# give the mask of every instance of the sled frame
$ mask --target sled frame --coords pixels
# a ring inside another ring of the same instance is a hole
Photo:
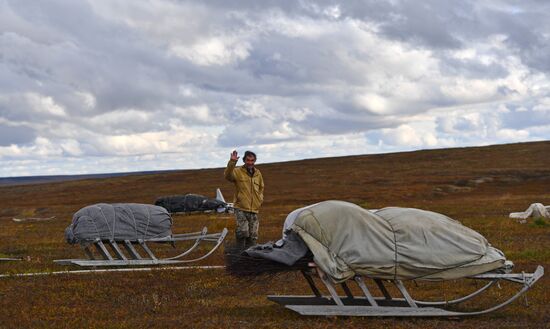
[[[97,239],[91,242],[80,244],[89,259],[66,259],[54,260],[55,263],[62,265],[76,265],[84,267],[106,267],[113,266],[122,267],[141,266],[178,264],[196,262],[204,259],[211,255],[223,242],[228,233],[227,227],[219,233],[214,233],[208,234],[208,230],[205,226],[201,231],[197,232],[180,234],[173,234],[172,236],[161,238],[116,241],[114,240],[105,240]],[[194,244],[189,248],[183,252],[175,256],[166,258],[161,258],[157,257],[147,244],[148,242],[163,243],[171,243],[174,247],[176,242],[183,241],[194,241]],[[199,246],[203,241],[215,244],[208,252],[199,257],[190,259],[183,259]],[[92,249],[95,249],[101,258],[97,259]],[[137,250],[141,248],[141,253]]]
[[[364,316],[387,317],[456,317],[482,315],[499,309],[511,303],[522,295],[536,283],[544,274],[544,268],[539,265],[533,273],[498,273],[488,272],[483,274],[467,277],[468,279],[485,280],[489,282],[471,294],[453,300],[437,301],[423,301],[413,299],[400,279],[386,280],[375,278],[366,278],[372,279],[380,291],[383,297],[375,297],[366,286],[362,276],[356,275],[352,279],[339,283],[346,296],[338,295],[335,284],[322,270],[312,263],[307,270],[301,271],[314,294],[309,296],[289,295],[285,296],[271,295],[267,298],[284,306],[302,315],[317,316]],[[520,289],[512,296],[500,304],[480,311],[467,312],[447,311],[444,307],[469,300],[479,295],[501,280],[521,285]],[[397,298],[392,296],[386,288],[385,283],[393,284],[403,297]],[[348,286],[349,281],[358,285],[363,294],[362,296],[354,296]],[[322,295],[313,278],[317,276],[328,291],[330,295]]]
[[[18,261],[23,260],[23,258],[17,257],[7,257],[5,258],[0,258],[0,261]]]

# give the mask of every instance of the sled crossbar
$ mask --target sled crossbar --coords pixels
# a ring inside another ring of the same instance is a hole
[[[187,233],[183,234],[175,234],[169,237],[146,239],[116,241],[112,240],[104,240],[98,239],[81,245],[88,259],[66,259],[54,260],[55,263],[63,265],[76,265],[84,267],[113,266],[140,266],[163,265],[189,263],[199,261],[211,255],[223,242],[228,232],[226,227],[219,233],[213,233],[209,234],[205,226],[200,232]],[[146,243],[152,242],[159,243],[174,243],[180,241],[194,241],[193,245],[183,252],[175,256],[167,258],[158,258]],[[215,244],[207,253],[197,258],[189,259],[184,258],[199,246],[202,241]],[[95,255],[92,249],[93,247],[102,259],[96,259]]]
[[[385,280],[372,278],[382,296],[375,298],[365,283],[362,276],[357,275],[353,278],[340,284],[346,296],[337,295],[336,284],[319,268],[312,263],[309,268],[302,272],[314,294],[309,296],[291,295],[282,296],[270,295],[268,299],[284,306],[302,315],[321,316],[365,316],[388,317],[450,317],[469,316],[485,314],[501,308],[509,304],[521,296],[537,282],[544,275],[544,268],[539,265],[533,273],[486,273],[468,277],[470,279],[488,280],[489,282],[471,294],[453,300],[437,301],[422,301],[413,299],[401,280]],[[465,312],[452,311],[444,308],[449,305],[458,304],[478,296],[500,280],[505,280],[522,286],[512,297],[499,304],[481,311]],[[362,292],[362,296],[354,296],[345,282],[354,282]],[[395,286],[400,293],[400,297],[392,297],[384,283],[389,283]],[[330,295],[322,295],[319,288],[315,285],[314,276],[319,278]]]

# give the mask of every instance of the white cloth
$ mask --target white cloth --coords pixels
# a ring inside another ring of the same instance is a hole
[[[282,235],[282,239],[281,239],[276,242],[275,241],[275,246],[280,247],[284,245],[284,241],[286,240],[287,236],[286,232],[289,230],[298,216],[302,211],[316,205],[318,203],[297,209],[288,214],[286,218],[283,226]]]
[[[419,209],[391,207],[372,212],[351,203],[340,201],[324,201],[301,210],[294,219],[290,229],[299,234],[313,254],[315,263],[336,282],[340,282],[359,274],[375,278],[388,279],[402,279],[449,280],[479,274],[504,266],[505,258],[502,252],[492,247],[482,235],[452,219],[444,215]]]
[[[520,219],[526,219],[530,217],[539,218],[537,217],[550,218],[550,206],[545,206],[541,203],[533,203],[528,207],[526,211],[522,212],[514,212],[509,214],[509,218]]]

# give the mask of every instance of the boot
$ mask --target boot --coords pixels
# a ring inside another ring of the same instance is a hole
[[[245,248],[250,248],[248,247],[255,246],[257,244],[255,239],[248,237],[247,239],[246,237],[245,244]]]
[[[236,247],[237,249],[242,251],[242,250],[246,249],[246,242],[247,238],[236,237]]]

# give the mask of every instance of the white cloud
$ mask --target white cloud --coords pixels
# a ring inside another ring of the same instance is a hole
[[[53,98],[49,96],[40,95],[33,93],[29,93],[25,96],[30,105],[33,110],[40,113],[45,113],[50,114],[56,116],[62,116],[60,117],[66,116],[66,112],[63,106],[55,102]]]
[[[120,131],[125,133],[132,132],[136,127],[143,126],[147,127],[146,130],[150,129],[150,124],[154,117],[154,113],[152,113],[135,109],[121,109],[110,112],[104,113],[87,119],[90,128],[98,127],[107,128],[106,131],[111,131],[111,133]]]
[[[192,124],[211,125],[216,124],[222,124],[222,118],[218,118],[212,114],[212,112],[206,103],[201,105],[185,107],[176,107],[173,112],[182,120],[180,121]]]
[[[112,171],[224,165],[229,148],[251,147],[265,153],[259,157],[271,161],[310,157],[550,139],[549,18],[550,4],[539,2],[510,5],[499,2],[428,2],[421,7],[407,2],[340,2],[324,3],[307,1],[263,3],[227,2],[134,1],[120,0],[30,2],[0,0],[0,175]],[[186,155],[197,152],[205,155],[198,161],[189,160]]]
[[[206,39],[200,40],[191,46],[174,44],[170,46],[170,52],[177,56],[187,59],[196,64],[205,66],[214,65],[225,65],[235,63],[248,57],[250,45],[246,42],[241,42],[238,38],[224,37],[213,37]]]
[[[372,93],[370,93],[363,95],[356,95],[356,101],[360,107],[362,107],[366,110],[373,113],[378,114],[387,114],[391,113],[389,107],[387,99],[376,94]]]
[[[424,126],[420,126],[414,127],[406,123],[395,128],[387,129],[383,129],[378,133],[372,133],[370,138],[378,144],[383,144],[408,149],[421,147],[424,148],[432,148],[438,146],[438,140],[433,132],[429,130]]]

